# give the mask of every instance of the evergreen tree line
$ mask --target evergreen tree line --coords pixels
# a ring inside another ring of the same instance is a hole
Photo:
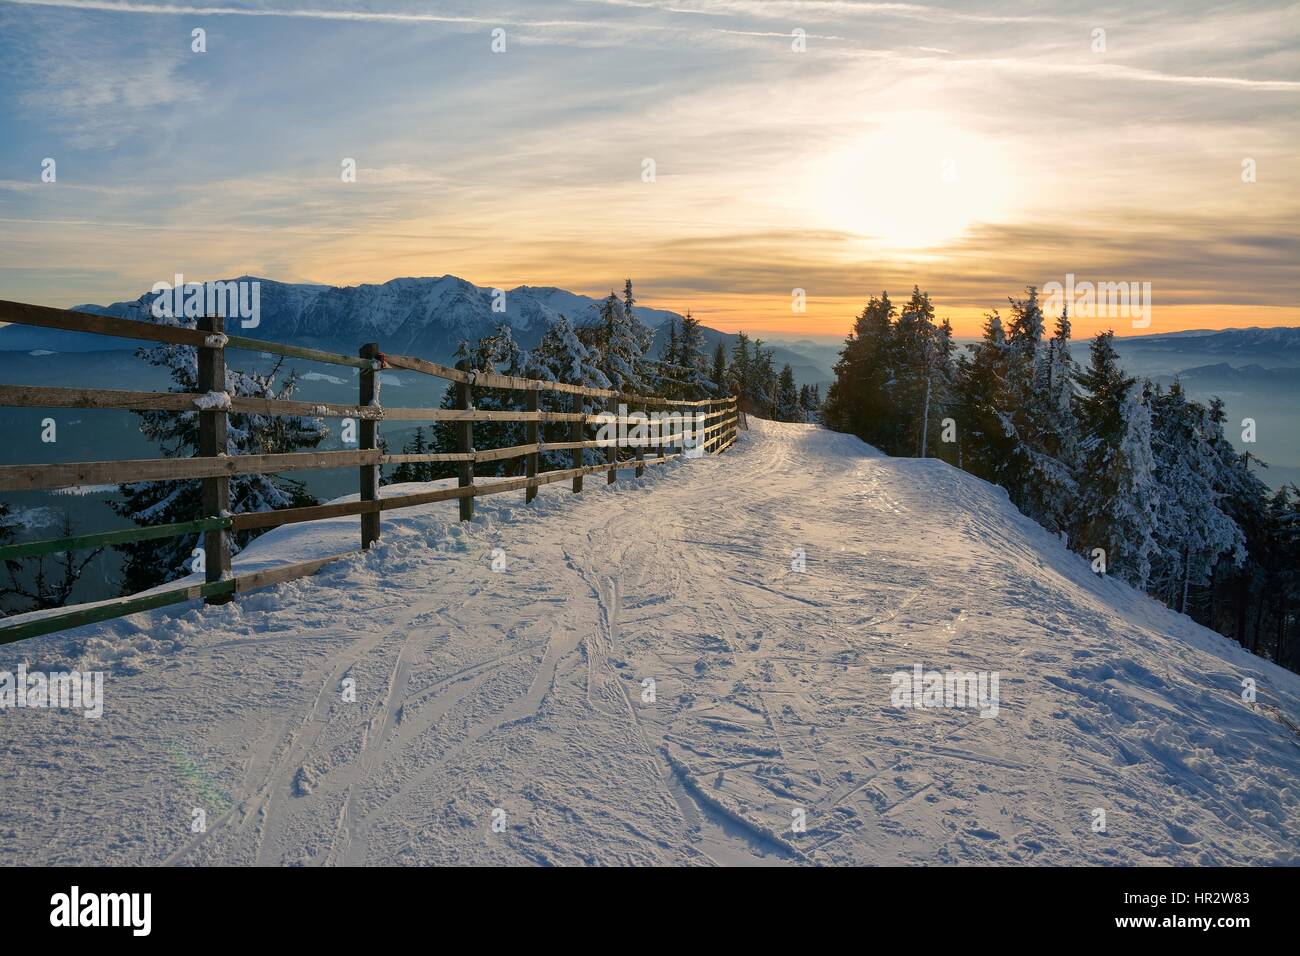
[[[916,288],[900,310],[885,293],[868,301],[847,338],[821,413],[828,428],[855,434],[890,455],[937,457],[1006,489],[1015,505],[1090,561],[1095,571],[1113,574],[1258,654],[1300,671],[1300,646],[1297,642],[1300,554],[1300,491],[1292,484],[1272,493],[1250,467],[1264,464],[1228,441],[1223,401],[1215,397],[1207,405],[1190,399],[1177,381],[1167,388],[1125,374],[1109,330],[1091,340],[1086,366],[1072,358],[1069,313],[1056,317],[1049,334],[1036,289],[1028,286],[1024,298],[1010,298],[1006,324],[996,309],[986,316],[981,340],[958,356],[948,321],[937,322],[928,295]]]
[[[687,312],[680,322],[670,318],[667,341],[658,359],[652,356],[653,331],[636,316],[635,299],[630,278],[621,297],[612,292],[603,300],[596,320],[579,326],[561,314],[531,351],[519,347],[507,323],[473,345],[462,341],[455,357],[475,370],[619,392],[692,401],[735,394],[747,411],[784,421],[813,421],[821,400],[817,387],[797,388],[789,364],[777,373],[770,352],[741,332],[729,356],[720,340],[709,357],[700,321]],[[441,422],[416,430],[402,448],[402,454],[448,454],[457,448],[454,423]],[[473,435],[476,448],[504,447],[527,444],[525,422],[475,422]],[[539,394],[540,411],[597,413],[607,409],[603,399],[545,391]],[[455,475],[456,465],[449,463],[402,463],[384,482],[429,481]],[[521,410],[523,395],[509,390],[474,388],[475,407],[484,410]],[[476,476],[502,476],[522,474],[523,459],[475,463]],[[539,430],[543,444],[573,440],[569,423],[543,423]],[[542,452],[541,471],[572,467],[571,451]],[[586,449],[583,463],[596,465],[604,460],[604,449]],[[456,407],[455,385],[446,388],[441,407]]]
[[[743,411],[776,421],[797,422],[818,421],[822,402],[819,385],[797,386],[791,366],[787,363],[778,372],[775,368],[773,351],[765,348],[762,339],[751,340],[745,332],[739,332],[731,350],[730,363],[726,362],[721,341],[716,347],[714,363],[715,374],[721,376],[729,392],[737,396],[739,406]]]

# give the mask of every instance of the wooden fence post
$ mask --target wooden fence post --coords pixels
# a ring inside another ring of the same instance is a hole
[[[466,420],[456,425],[457,443],[457,451],[463,453],[473,453],[473,422]],[[459,410],[473,410],[472,386],[467,382],[457,382],[456,387],[456,405]],[[462,488],[473,485],[474,474],[474,462],[470,460],[458,462],[458,486]],[[472,520],[474,505],[472,496],[466,495],[459,498],[459,517],[461,521]],[[472,371],[470,362],[466,359],[460,359],[456,365],[457,370],[468,373]]]
[[[539,453],[535,451],[527,455],[525,462],[525,476],[531,479],[537,476],[539,464]],[[541,430],[539,422],[535,420],[527,423],[525,444],[537,444],[540,439]],[[539,408],[539,389],[528,389],[525,394],[525,410],[531,412],[537,412]],[[529,485],[526,489],[526,503],[531,502],[536,497],[538,490],[537,485]]]
[[[645,442],[643,441],[636,446],[635,457],[637,463],[636,467],[635,476],[640,479],[644,474],[644,454]],[[647,413],[649,408],[648,403],[642,403],[640,409],[643,413]],[[648,423],[644,423],[645,433],[645,438],[649,438],[649,427]]]
[[[585,441],[585,424],[580,421],[576,421],[571,424],[571,441]],[[572,450],[572,467],[579,468],[583,467],[584,457],[582,448],[577,448]],[[583,489],[583,476],[579,474],[572,479],[572,491],[579,494]],[[583,396],[575,393],[573,397],[573,411],[580,413],[583,412]]]
[[[359,406],[366,407],[376,405],[379,399],[379,371],[374,368],[380,354],[378,343],[370,343],[360,347],[359,356],[370,361],[370,365],[359,372]],[[379,496],[379,482],[380,466],[363,464],[359,468],[359,482],[360,500],[364,502],[377,501]],[[361,513],[361,544],[363,549],[368,549],[379,539],[381,516],[378,511]],[[373,450],[378,448],[377,436],[378,422],[375,418],[362,418],[359,423],[359,450]]]
[[[220,316],[199,318],[197,328],[208,335],[207,344],[197,350],[197,382],[200,393],[226,392],[224,349],[224,319]],[[213,407],[199,411],[199,456],[216,457],[227,453],[228,414],[226,407]],[[203,544],[206,583],[215,583],[231,575],[231,550],[226,528],[204,531]],[[223,517],[230,509],[229,477],[209,477],[202,479],[201,501],[204,517]],[[232,595],[228,593],[205,597],[205,603],[220,604],[231,601]]]
[[[618,436],[619,425],[618,418],[619,414],[620,400],[618,396],[612,396],[606,399],[606,409],[614,414],[615,418],[613,424],[614,442],[606,450],[606,460],[610,467],[607,474],[607,484],[615,483],[617,476],[617,459],[619,447]]]

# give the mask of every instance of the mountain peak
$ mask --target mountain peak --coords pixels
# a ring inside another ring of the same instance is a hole
[[[398,277],[382,282],[339,287],[315,283],[291,283],[250,275],[214,281],[259,283],[259,324],[247,334],[259,338],[351,353],[364,341],[379,341],[389,351],[406,352],[443,361],[452,356],[461,340],[476,341],[506,322],[524,347],[532,347],[561,313],[580,325],[597,317],[601,299],[550,286],[519,286],[500,296],[496,289],[475,284],[458,276],[446,274],[438,277]],[[0,350],[96,351],[114,347],[116,340],[80,333],[15,326],[0,328]],[[82,304],[74,310],[143,321],[153,321],[151,309],[157,294],[145,291],[137,299],[104,305]],[[637,309],[642,320],[654,328],[677,314],[661,309]]]

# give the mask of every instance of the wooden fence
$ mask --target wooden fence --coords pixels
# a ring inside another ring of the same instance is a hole
[[[197,348],[198,393],[0,385],[0,406],[198,412],[200,448],[194,457],[0,466],[0,492],[162,480],[202,480],[202,518],[191,521],[0,546],[0,561],[197,533],[204,535],[205,582],[69,608],[21,624],[0,627],[0,644],[194,599],[222,604],[240,593],[313,574],[325,564],[358,554],[379,539],[381,512],[456,499],[461,521],[473,518],[473,498],[522,490],[531,502],[542,485],[571,479],[573,493],[582,491],[584,476],[605,471],[608,483],[615,482],[617,469],[634,467],[639,478],[644,468],[685,454],[693,438],[706,454],[719,454],[735,442],[739,417],[734,397],[688,402],[473,371],[463,362],[454,368],[409,356],[384,354],[375,343],[362,346],[357,357],[226,334],[221,317],[198,319],[196,328],[154,324],[0,300],[0,321]],[[357,405],[241,397],[225,394],[226,353],[233,348],[358,368],[360,385]],[[231,573],[230,533],[349,515],[361,516],[360,549],[238,576]],[[357,449],[229,456],[227,444],[228,417],[231,412],[353,419],[359,424]],[[358,466],[360,501],[235,514],[230,513],[230,476]],[[379,376],[382,369],[400,369],[434,376],[456,383],[456,408],[384,408],[379,400]],[[457,450],[451,453],[388,454],[378,446],[378,421],[455,422]],[[419,462],[455,462],[458,486],[385,498],[379,496],[380,465]],[[621,405],[645,413],[650,409],[688,414],[704,428],[665,431],[665,419],[649,421],[644,442],[629,443],[587,438],[587,426],[608,424]],[[473,442],[474,422],[525,422],[526,444],[481,450]],[[523,411],[482,411],[473,406],[476,387],[523,392]],[[474,463],[523,458],[523,476],[475,483]],[[572,395],[572,412],[538,411],[541,391]],[[571,468],[538,472],[541,451],[571,451]],[[569,442],[543,442],[538,430],[546,423],[569,423]],[[583,451],[590,448],[605,448],[605,463],[583,466]],[[583,398],[605,399],[606,412],[594,415],[582,411]],[[632,449],[620,467],[619,448]]]

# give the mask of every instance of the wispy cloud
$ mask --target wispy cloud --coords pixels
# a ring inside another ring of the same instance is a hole
[[[452,16],[430,13],[372,10],[356,10],[301,7],[261,7],[137,2],[130,0],[121,3],[113,0],[6,0],[14,5],[129,14],[273,17],[352,22],[428,23],[498,24],[502,21],[469,16]]]

